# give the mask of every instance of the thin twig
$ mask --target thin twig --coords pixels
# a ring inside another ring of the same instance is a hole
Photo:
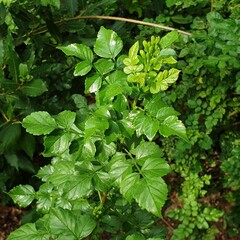
[[[75,17],[63,20],[56,22],[56,24],[61,24],[65,22],[70,21],[81,19],[100,19],[109,20],[120,21],[133,23],[135,24],[148,26],[162,29],[170,31],[175,30],[176,30],[180,33],[187,35],[191,35],[191,33],[187,32],[177,29],[158,24],[146,22],[133,19],[119,17],[109,16],[77,16]]]
[[[54,22],[57,25],[61,25],[67,22],[82,19],[99,19],[108,20],[119,21],[128,22],[136,24],[141,25],[163,29],[168,31],[177,30],[179,33],[190,36],[192,34],[181,30],[166,26],[154,23],[146,22],[138,20],[126,18],[110,16],[77,16],[75,17],[74,17],[58,21]],[[23,37],[32,34],[38,34],[43,33],[48,31],[47,27],[45,26],[43,26],[36,29],[31,31],[31,32],[24,35]]]

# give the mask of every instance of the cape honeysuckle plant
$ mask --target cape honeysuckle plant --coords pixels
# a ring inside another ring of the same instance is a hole
[[[80,59],[74,70],[74,75],[81,78],[85,75],[85,96],[74,94],[72,98],[76,106],[76,112],[66,110],[56,115],[51,115],[45,111],[33,112],[22,121],[22,125],[27,132],[36,136],[44,135],[44,147],[43,156],[52,158],[51,163],[41,168],[36,176],[43,182],[37,191],[30,185],[20,185],[12,189],[9,194],[14,201],[23,208],[36,203],[36,208],[41,216],[35,223],[28,223],[11,233],[8,239],[22,239],[26,240],[45,239],[82,239],[91,235],[91,239],[100,239],[102,232],[109,232],[116,239],[152,239],[159,240],[165,238],[161,227],[155,227],[156,217],[161,217],[161,210],[167,198],[168,188],[162,177],[170,172],[170,168],[163,156],[162,150],[156,142],[160,135],[164,137],[175,135],[188,141],[184,125],[178,118],[179,113],[162,101],[161,92],[166,90],[170,84],[176,81],[180,71],[169,66],[176,63],[174,50],[169,47],[178,38],[178,34],[175,30],[161,38],[152,36],[150,41],[143,41],[143,49],[140,50],[140,45],[137,41],[129,50],[128,56],[119,55],[123,47],[122,41],[115,32],[101,27],[93,50],[82,44],[73,44],[57,47],[67,55]]]

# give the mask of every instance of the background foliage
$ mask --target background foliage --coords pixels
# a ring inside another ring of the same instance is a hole
[[[150,0],[146,1],[118,0],[88,1],[68,0],[54,1],[49,0],[29,1],[11,1],[1,0],[0,5],[0,107],[1,114],[0,123],[0,185],[2,204],[9,204],[10,199],[6,193],[19,184],[28,184],[26,191],[33,192],[33,188],[38,189],[41,183],[37,178],[32,178],[40,168],[50,163],[51,151],[44,151],[43,138],[27,133],[21,124],[23,118],[35,111],[45,111],[52,115],[56,115],[65,110],[78,111],[86,111],[85,101],[91,105],[95,101],[91,91],[85,91],[85,78],[83,73],[76,72],[75,67],[80,61],[72,55],[68,57],[55,47],[66,46],[72,43],[84,44],[93,48],[97,34],[101,26],[115,31],[122,40],[123,44],[122,54],[127,54],[130,47],[139,39],[140,45],[144,39],[149,40],[152,35],[163,37],[167,33],[160,29],[115,21],[70,19],[80,15],[108,15],[131,18],[157,23],[191,32],[191,37],[181,35],[171,46],[171,55],[178,59],[173,68],[181,70],[178,81],[170,86],[167,91],[161,93],[162,100],[180,113],[180,117],[187,129],[189,143],[176,137],[165,138],[159,135],[154,141],[160,146],[172,170],[165,179],[170,192],[162,214],[164,218],[160,223],[167,228],[168,233],[161,228],[162,232],[151,235],[176,239],[213,239],[224,234],[229,239],[239,237],[240,225],[238,216],[239,208],[239,129],[239,95],[240,91],[239,38],[240,31],[239,26],[240,6],[237,0],[207,1],[203,0],[193,1],[170,0],[162,1]],[[133,221],[148,219],[148,223],[158,221],[146,212],[141,212],[134,204],[129,211],[135,217]],[[103,228],[106,232],[115,233],[119,222],[119,217],[114,217],[115,225]],[[122,211],[129,206],[112,198],[112,204]],[[27,221],[33,222],[39,217],[33,214]],[[53,212],[57,218],[62,214],[61,209]],[[35,231],[31,222],[27,224],[29,231]],[[85,100],[77,98],[76,94],[84,96]],[[167,226],[166,222],[172,223],[174,228]],[[133,235],[127,239],[139,239]],[[147,224],[143,225],[143,229],[147,229]],[[89,226],[94,226],[90,219]],[[152,224],[152,231],[157,231]],[[35,209],[34,203],[31,209]]]

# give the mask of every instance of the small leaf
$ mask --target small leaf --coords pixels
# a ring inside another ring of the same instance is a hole
[[[82,61],[76,65],[74,72],[74,76],[83,76],[87,74],[92,68],[91,62],[90,64],[88,61]]]
[[[30,115],[23,119],[22,124],[22,125],[26,130],[28,132],[34,135],[45,135],[50,133],[55,129],[57,128],[57,125],[54,118],[47,112],[41,111],[37,112],[34,112],[30,114]]]
[[[67,46],[57,47],[57,48],[61,50],[68,56],[74,56],[80,58],[80,59],[88,62],[89,64],[92,63],[93,59],[93,53],[91,49],[87,46],[82,44],[71,44]]]
[[[26,83],[20,88],[23,93],[27,96],[32,97],[40,96],[41,95],[48,90],[45,82],[41,79],[34,79],[31,81]]]
[[[86,78],[85,83],[85,93],[94,93],[98,91],[101,87],[102,83],[102,77],[98,74],[94,74],[92,77]]]
[[[160,124],[159,130],[160,134],[161,134],[165,137],[167,137],[171,135],[176,135],[183,139],[184,140],[188,142],[189,141],[186,134],[186,129],[183,123],[175,116],[170,116],[166,118],[163,123]]]
[[[165,37],[161,38],[160,43],[162,49],[163,47],[163,49],[168,47],[169,46],[178,39],[178,32],[179,31],[176,30],[172,31],[164,36]]]
[[[95,53],[99,56],[105,58],[109,58],[113,59],[121,52],[123,45],[122,41],[120,38],[114,31],[106,29],[107,28],[101,27],[98,33],[96,42],[94,48]]]
[[[137,56],[139,49],[139,43],[137,40],[137,42],[133,44],[129,50],[129,57],[130,59],[134,59],[138,57]]]
[[[34,199],[35,197],[35,192],[34,188],[30,185],[19,185],[15,187],[8,193],[15,203],[22,207],[26,207],[29,206]]]

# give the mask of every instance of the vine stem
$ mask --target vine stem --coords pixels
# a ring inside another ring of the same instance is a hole
[[[61,25],[67,22],[82,19],[96,19],[109,20],[127,22],[136,24],[141,25],[163,29],[168,31],[177,30],[179,33],[190,36],[192,34],[190,33],[185,31],[170,27],[154,23],[146,22],[138,20],[127,18],[111,16],[98,16],[100,15],[92,16],[84,16],[80,15],[78,16],[54,22],[57,25]],[[43,26],[31,31],[29,34],[38,34],[43,33],[47,31],[47,27],[45,26]],[[27,34],[23,35],[25,36],[29,35]]]

